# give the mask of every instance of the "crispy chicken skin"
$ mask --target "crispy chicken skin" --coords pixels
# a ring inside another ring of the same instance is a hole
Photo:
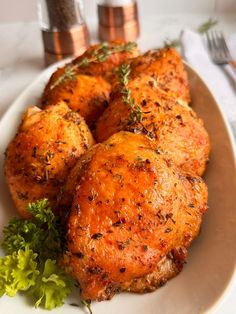
[[[182,62],[181,57],[175,49],[171,48],[164,48],[166,49],[154,50],[156,51],[151,50],[140,56],[134,59],[131,63],[131,75],[133,78],[143,73],[155,76],[157,77],[159,87],[165,91],[172,94],[186,102],[190,103],[190,93],[188,80],[186,71]]]
[[[144,292],[151,291],[162,285],[181,270],[186,256],[187,248],[199,232],[202,215],[207,210],[207,189],[202,179],[196,176],[182,173],[179,168],[169,162],[165,155],[155,150],[155,144],[145,136],[126,132],[119,132],[103,143],[95,145],[80,158],[68,179],[68,184],[74,192],[74,198],[67,225],[67,250],[62,260],[62,265],[71,272],[72,276],[77,279],[80,285],[82,299],[101,300],[110,299],[117,291],[124,291]]]
[[[77,113],[71,111],[66,104],[61,103],[45,110],[41,110],[37,107],[29,108],[23,120],[15,137],[11,142],[6,150],[5,169],[5,174],[12,197],[18,211],[23,218],[30,218],[27,208],[28,203],[43,198],[48,198],[52,207],[55,205],[57,197],[66,180],[69,170],[73,167],[79,156],[85,152],[95,142],[83,118]]]
[[[105,62],[93,62],[85,66],[80,66],[75,75],[72,79],[66,79],[58,85],[54,86],[57,81],[65,72],[66,67],[80,62],[85,58],[90,58],[96,50],[102,46],[100,45],[93,45],[83,55],[75,59],[69,64],[53,73],[47,85],[46,86],[41,100],[43,107],[56,104],[60,101],[65,101],[72,110],[77,111],[82,115],[89,126],[93,126],[94,123],[103,112],[107,106],[111,89],[110,81],[113,75],[113,71],[115,67],[133,57],[138,56],[138,49],[135,48],[129,52],[123,52],[112,54]],[[108,48],[112,49],[120,45],[126,44],[122,41],[109,42]]]
[[[102,62],[95,62],[91,63],[87,66],[83,67],[80,68],[79,72],[87,75],[100,76],[104,76],[109,82],[110,76],[110,72],[112,72],[117,69],[115,68],[121,64],[125,63],[132,59],[136,57],[140,54],[139,49],[135,46],[132,50],[128,51],[118,52],[110,55],[106,61]],[[92,45],[82,56],[80,56],[71,62],[76,63],[80,62],[84,57],[90,58],[89,57],[93,56],[95,50],[96,50],[101,47],[102,44]],[[108,46],[110,50],[111,50],[119,46],[127,44],[128,43],[122,40],[115,40],[113,41],[108,42]]]
[[[142,75],[130,81],[128,86],[131,92],[131,99],[134,99],[135,105],[140,107],[142,114],[142,121],[131,121],[130,115],[132,110],[128,105],[124,103],[121,91],[121,87],[117,88],[116,92],[112,95],[110,104],[98,121],[95,134],[98,142],[102,142],[120,130],[124,130],[133,132],[146,134],[156,142],[158,149],[168,156],[175,164],[181,167],[185,170],[200,175],[204,172],[209,153],[209,138],[202,121],[190,107],[184,102],[175,98],[168,93],[164,92],[159,86],[159,80],[147,75]]]
[[[111,89],[110,84],[104,80],[101,76],[95,77],[82,74],[78,74],[75,79],[70,79],[51,90],[50,87],[53,82],[63,73],[64,69],[59,69],[53,75],[53,79],[51,79],[44,92],[42,101],[43,107],[47,107],[47,105],[52,105],[56,104],[60,101],[65,101],[70,108],[74,111],[79,112],[89,125],[92,126],[103,112],[107,106]]]

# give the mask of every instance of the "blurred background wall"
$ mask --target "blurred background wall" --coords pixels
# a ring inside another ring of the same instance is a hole
[[[236,13],[236,0],[138,0],[139,4],[139,10],[143,15],[147,16],[156,12],[156,14],[186,13],[204,13],[213,14],[216,6],[216,13]],[[37,19],[36,10],[36,0],[0,0],[0,23],[12,22],[27,21],[33,21]],[[96,18],[96,0],[84,0],[85,14],[86,18]]]

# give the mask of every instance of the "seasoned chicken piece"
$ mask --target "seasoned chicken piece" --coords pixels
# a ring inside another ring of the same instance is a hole
[[[98,44],[90,47],[82,56],[80,56],[71,62],[74,64],[80,63],[84,58],[89,58],[87,59],[93,58],[97,55],[101,53],[107,54],[108,49],[109,51],[108,56],[105,60],[101,59],[98,61],[92,62],[87,65],[83,66],[79,68],[79,72],[87,75],[100,76],[104,76],[109,82],[110,75],[119,65],[127,62],[131,59],[137,57],[140,53],[135,42],[126,42],[122,40],[115,40],[107,43]]]
[[[83,118],[77,113],[71,111],[64,102],[42,111],[36,107],[30,108],[24,118],[15,137],[11,142],[6,150],[5,169],[5,174],[12,197],[18,211],[23,218],[29,218],[30,214],[27,210],[27,204],[42,198],[48,198],[52,207],[55,205],[57,197],[66,180],[69,170],[73,167],[79,156],[85,152],[94,142],[93,138]]]
[[[190,93],[188,80],[186,71],[182,62],[181,57],[175,49],[171,48],[162,49],[153,51],[151,50],[140,56],[134,59],[131,63],[131,77],[134,78],[140,74],[147,74],[151,75],[156,76],[158,83],[159,87],[165,91],[171,94],[175,95],[176,98],[179,98],[186,102],[190,103]]]
[[[207,132],[204,127],[203,122],[189,106],[181,100],[177,100],[162,90],[159,86],[158,80],[148,75],[142,75],[130,81],[128,85],[130,92],[131,105],[125,103],[121,85],[117,90],[112,97],[110,104],[98,121],[96,129],[96,137],[99,143],[109,138],[113,134],[122,130],[130,131],[136,133],[142,133],[155,140],[158,148],[161,151],[171,160],[186,171],[200,175],[204,172],[209,153],[209,140]]]
[[[108,103],[111,87],[109,80],[112,76],[113,71],[115,67],[133,57],[138,56],[138,49],[134,46],[130,45],[131,49],[124,49],[128,44],[122,41],[115,41],[107,44],[103,44],[91,46],[83,55],[77,58],[70,63],[54,72],[45,88],[42,98],[42,103],[43,107],[56,104],[60,101],[65,101],[70,108],[74,111],[78,111],[84,118],[91,127],[105,109]],[[107,50],[112,51],[117,51],[116,53],[112,53],[105,59],[99,59],[99,61],[95,61],[97,55],[107,53]],[[84,60],[90,60],[94,58],[94,62],[84,62]],[[124,51],[118,52],[123,49]],[[80,66],[75,66],[80,64]]]
[[[182,173],[179,168],[169,163],[165,155],[156,150],[154,143],[144,136],[127,132],[121,132],[114,135],[104,143],[95,145],[80,158],[68,179],[67,188],[75,194],[67,225],[67,250],[62,260],[62,264],[80,284],[82,299],[99,300],[110,299],[116,292],[124,290],[138,292],[144,292],[151,291],[162,285],[181,270],[186,257],[187,249],[194,238],[198,235],[202,217],[207,208],[207,189],[202,179],[198,177]]]
[[[60,84],[51,90],[50,83],[46,87],[42,101],[43,107],[47,107],[47,105],[53,105],[63,100],[74,111],[79,112],[89,125],[93,127],[94,121],[95,123],[105,109],[107,107],[111,88],[110,84],[101,77],[95,77],[82,74],[77,74],[74,79],[69,79],[64,83]],[[59,69],[53,76],[53,78],[59,77],[63,70]]]

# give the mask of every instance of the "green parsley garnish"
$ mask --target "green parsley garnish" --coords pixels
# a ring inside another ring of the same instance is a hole
[[[20,249],[24,249],[28,247],[38,254],[38,258],[44,260],[46,256],[55,259],[59,254],[61,250],[61,241],[59,233],[59,224],[50,207],[47,199],[43,199],[33,203],[29,203],[28,208],[29,212],[32,214],[33,218],[31,221],[18,218],[13,218],[9,223],[3,230],[4,235],[4,239],[2,245],[3,249],[7,254],[11,254],[16,251]]]
[[[25,291],[35,284],[35,280],[39,274],[39,270],[37,270],[37,261],[36,263],[37,254],[28,248],[24,250],[21,249],[15,252],[0,259],[0,296],[6,294],[11,297],[15,296],[18,291]]]
[[[71,290],[71,280],[67,274],[61,269],[57,263],[56,259],[59,255],[61,251],[61,241],[58,222],[50,207],[47,199],[43,199],[28,205],[28,210],[33,216],[32,220],[26,220],[19,218],[13,218],[3,230],[4,236],[2,247],[7,255],[0,259],[0,296],[5,294],[9,296],[15,296],[18,291],[26,291],[28,296],[33,296],[36,307],[40,306],[48,310],[61,306]]]
[[[55,260],[47,259],[45,263],[43,272],[37,279],[35,286],[31,290],[31,292],[37,301],[36,300],[35,307],[43,306],[45,309],[50,310],[56,307],[62,306],[64,298],[69,294],[70,290],[70,283],[68,278],[64,271],[57,265]]]

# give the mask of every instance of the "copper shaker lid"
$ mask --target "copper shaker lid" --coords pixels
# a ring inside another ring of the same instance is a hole
[[[119,6],[115,7],[103,5],[98,5],[99,29],[99,36],[100,40],[106,40],[123,39],[129,41],[136,40],[139,35],[138,7],[136,2],[129,5]]]

